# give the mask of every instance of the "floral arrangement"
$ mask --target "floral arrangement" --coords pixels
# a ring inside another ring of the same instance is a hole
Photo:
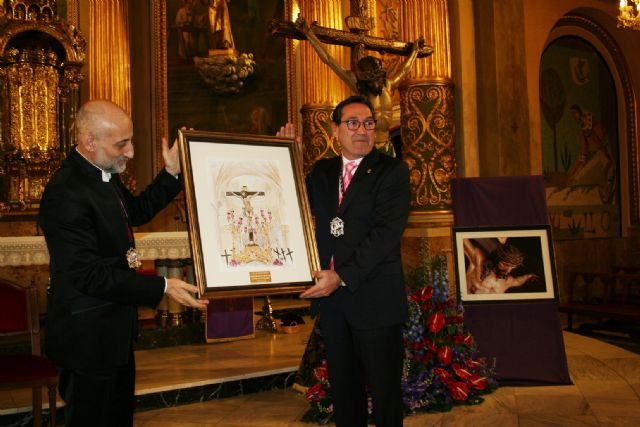
[[[322,359],[321,365],[315,368],[313,373],[317,383],[307,389],[305,397],[312,407],[307,411],[303,417],[303,421],[315,421],[322,425],[328,424],[333,418],[333,399],[330,386],[326,359]]]
[[[497,387],[492,367],[477,355],[477,349],[474,339],[463,327],[463,307],[454,300],[449,298],[449,285],[446,261],[442,256],[431,259],[427,256],[428,250],[425,242],[421,249],[421,265],[410,274],[408,282],[409,304],[409,316],[404,330],[405,352],[405,360],[402,384],[405,407],[408,413],[419,411],[439,411],[448,410],[455,404],[477,404],[483,402],[482,395],[489,393]]]
[[[497,387],[492,367],[478,356],[474,339],[463,327],[463,308],[449,297],[449,282],[445,257],[429,258],[426,240],[424,240],[421,249],[421,264],[408,275],[409,316],[404,328],[405,356],[402,384],[405,409],[407,414],[423,411],[445,411],[457,404],[480,404],[483,400],[482,395],[489,393]],[[308,388],[305,395],[311,407],[302,419],[323,425],[332,421],[333,411],[331,390],[328,378],[326,361],[321,359],[320,365],[314,369],[315,384]]]

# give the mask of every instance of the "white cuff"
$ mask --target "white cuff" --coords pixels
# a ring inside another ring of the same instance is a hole
[[[165,282],[164,291],[163,293],[166,293],[168,285],[167,278],[165,277],[163,277]]]

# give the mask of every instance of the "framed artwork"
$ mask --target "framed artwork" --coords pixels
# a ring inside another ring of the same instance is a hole
[[[550,225],[533,226],[464,228],[458,227],[453,228],[456,274],[457,272],[457,293],[459,301],[466,303],[534,301],[550,301],[558,299],[557,284]]]
[[[301,164],[301,155],[292,140],[266,136],[195,131],[179,132],[182,171],[184,177],[191,249],[196,281],[202,297],[253,296],[300,292],[313,282],[312,272],[319,269],[318,256]]]

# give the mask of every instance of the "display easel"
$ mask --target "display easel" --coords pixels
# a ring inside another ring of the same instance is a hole
[[[465,326],[476,339],[480,353],[490,361],[495,360],[496,376],[502,385],[572,384],[568,371],[564,345],[556,301],[532,303],[465,304]],[[464,178],[452,180],[452,189],[455,226],[464,227],[515,226],[550,224],[546,204],[544,179],[541,175],[520,177]]]

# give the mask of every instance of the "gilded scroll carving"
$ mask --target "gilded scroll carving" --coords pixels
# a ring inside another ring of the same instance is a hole
[[[309,172],[312,166],[317,160],[327,157],[334,157],[340,152],[339,147],[335,146],[335,141],[332,137],[330,125],[331,121],[330,117],[333,108],[303,108],[301,112],[302,113],[303,135],[305,135],[304,148],[304,170],[305,174]]]
[[[455,129],[454,118],[454,101],[452,88],[444,85],[421,84],[408,87],[401,91],[401,135],[403,142],[403,158],[410,169],[410,178],[413,198],[411,202],[414,209],[430,211],[438,211],[451,208],[451,179],[455,174],[456,166],[454,140]]]

